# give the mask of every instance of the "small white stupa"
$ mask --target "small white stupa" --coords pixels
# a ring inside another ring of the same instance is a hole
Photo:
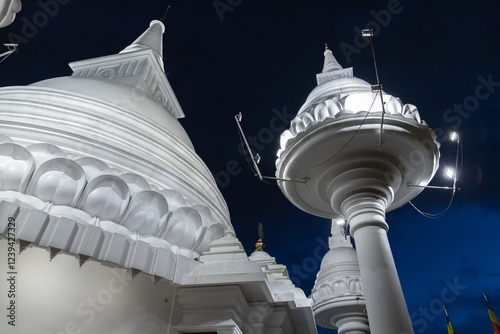
[[[322,327],[337,330],[339,334],[355,334],[370,333],[362,282],[356,252],[351,243],[350,236],[346,235],[344,226],[333,220],[329,242],[330,249],[323,258],[311,295],[315,319],[318,325]]]
[[[405,204],[420,193],[433,177],[438,167],[439,149],[435,134],[420,117],[418,110],[414,105],[402,103],[399,99],[364,81],[353,76],[352,68],[342,69],[327,47],[323,72],[317,75],[317,86],[311,92],[286,131],[281,136],[281,147],[277,153],[276,175],[283,194],[299,209],[317,216],[333,219],[340,217],[346,219],[355,242],[357,255],[362,279],[371,333],[376,334],[390,334],[413,333],[411,323],[387,237],[388,225],[385,220],[385,213]],[[306,182],[290,182],[285,180],[300,181]]]

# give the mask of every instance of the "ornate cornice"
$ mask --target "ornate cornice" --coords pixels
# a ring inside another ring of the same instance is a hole
[[[333,122],[337,119],[344,119],[352,117],[363,118],[369,113],[379,118],[382,112],[382,109],[375,93],[361,92],[350,94],[335,94],[322,100],[312,104],[300,112],[290,123],[290,129],[283,132],[280,138],[280,148],[277,154],[278,156],[277,164],[279,164],[282,152],[286,149],[288,144],[292,142],[302,133],[306,132],[311,128],[320,123]],[[416,106],[409,104],[403,104],[399,99],[384,93],[383,95],[385,107],[386,117],[392,117],[418,125],[427,126],[421,119]]]
[[[52,216],[68,218],[83,224],[97,227],[108,232],[121,234],[127,238],[138,239],[146,239],[153,244],[161,244],[178,247],[180,253],[193,258],[207,249],[210,242],[221,237],[225,226],[213,217],[210,209],[203,205],[194,203],[174,189],[162,189],[150,184],[142,176],[132,173],[125,173],[117,169],[112,169],[101,160],[89,157],[77,158],[72,157],[56,146],[42,143],[34,144],[24,147],[15,143],[9,137],[3,136],[0,139],[0,164],[2,168],[0,175],[0,200],[13,203],[44,212]]]

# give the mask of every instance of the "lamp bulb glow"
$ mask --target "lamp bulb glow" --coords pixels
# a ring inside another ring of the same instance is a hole
[[[447,177],[452,178],[455,176],[455,173],[453,169],[449,168],[447,168],[445,173]]]
[[[457,132],[452,132],[450,136],[451,141],[454,141],[458,139],[458,135]]]
[[[343,219],[338,219],[336,222],[337,224],[341,226],[345,224],[345,220]]]

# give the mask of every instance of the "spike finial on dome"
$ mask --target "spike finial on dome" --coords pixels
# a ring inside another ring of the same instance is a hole
[[[329,238],[329,243],[330,249],[341,247],[352,247],[352,243],[351,242],[350,237],[347,236],[344,229],[345,229],[345,224],[349,224],[347,222],[343,221],[343,223],[339,225],[339,221],[333,220],[332,219],[331,227],[331,231],[332,237]]]
[[[325,42],[325,49],[324,56],[325,56],[323,69],[321,73],[337,71],[338,70],[342,70],[343,68],[338,62],[333,55],[327,44]]]
[[[153,20],[145,31],[131,44],[124,49],[118,54],[73,62],[69,64],[73,71],[72,76],[89,77],[95,77],[101,80],[108,80],[117,81],[140,90],[144,92],[166,108],[175,118],[183,118],[184,114],[170,85],[165,74],[162,55],[163,43],[163,34],[166,28],[160,20]]]
[[[157,55],[161,60],[163,57],[163,36],[162,36],[165,31],[165,26],[161,21],[157,20],[153,20],[150,24],[149,28],[140,35],[135,41],[119,53],[121,54],[148,49],[152,49]]]
[[[325,43],[324,59],[324,63],[323,67],[322,72],[316,75],[317,83],[319,85],[325,82],[333,80],[338,78],[345,77],[353,77],[352,67],[344,69],[338,62],[335,58],[327,43]]]

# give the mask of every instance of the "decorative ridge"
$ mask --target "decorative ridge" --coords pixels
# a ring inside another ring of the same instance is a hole
[[[300,133],[304,133],[310,128],[318,124],[328,121],[333,121],[340,119],[365,116],[369,109],[371,114],[382,113],[382,108],[379,100],[375,100],[373,104],[375,93],[362,92],[346,95],[335,95],[320,102],[314,104],[304,110],[291,121],[289,130],[285,130],[281,135],[280,140],[280,148],[277,154],[278,158],[286,148]],[[403,105],[399,99],[384,93],[383,96],[385,105],[386,117],[398,117],[416,123],[414,125],[427,126],[421,119],[416,106],[409,104]]]
[[[345,77],[353,77],[352,67],[344,69],[338,62],[331,51],[326,43],[325,44],[324,59],[324,63],[323,67],[322,72],[316,75],[318,85],[328,81],[334,80],[338,78]]]
[[[135,235],[147,238],[153,242],[174,244],[187,256],[193,257],[207,249],[209,242],[222,237],[223,225],[215,220],[209,208],[203,205],[195,204],[173,189],[160,189],[150,184],[142,177],[133,173],[124,173],[116,169],[112,169],[99,159],[88,157],[73,159],[56,146],[42,143],[29,145],[26,148],[13,142],[6,136],[0,136],[0,163],[6,167],[6,172],[0,175],[0,200],[22,203],[26,206],[60,217],[68,217],[84,224],[107,226],[110,231],[122,233],[129,236]]]
[[[342,66],[341,66],[333,55],[332,51],[328,48],[327,44],[325,44],[325,49],[324,56],[325,56],[323,69],[321,73],[331,72],[344,69],[343,68]]]
[[[19,231],[15,238],[20,241],[20,253],[32,245],[47,248],[50,253],[50,260],[62,252],[73,254],[77,256],[81,267],[91,258],[104,262],[113,263],[124,268],[130,268],[136,273],[143,272],[154,276],[155,282],[162,278],[178,283],[179,278],[175,271],[169,268],[178,268],[177,263],[182,262],[181,266],[187,268],[196,266],[198,262],[193,261],[183,250],[164,240],[155,240],[150,237],[127,233],[123,230],[110,228],[109,222],[86,223],[70,217],[63,217],[15,203],[8,202],[0,199],[0,234],[6,236],[8,217],[15,220]]]

